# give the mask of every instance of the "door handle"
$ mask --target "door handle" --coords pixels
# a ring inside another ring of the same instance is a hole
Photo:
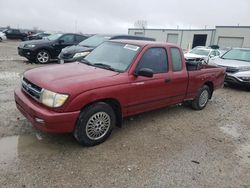
[[[165,83],[167,83],[171,82],[171,78],[167,78],[163,81],[165,81]]]

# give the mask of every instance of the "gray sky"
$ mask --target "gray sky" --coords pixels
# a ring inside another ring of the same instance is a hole
[[[148,24],[148,28],[177,28],[177,24],[181,28],[206,28],[212,28],[216,25],[250,25],[250,0],[238,0],[234,1],[224,0],[170,0],[84,0],[0,0],[5,2],[0,3],[0,26],[7,26],[32,29],[35,26],[42,30],[55,31],[74,32],[77,25],[77,32],[90,33],[127,33],[129,28],[134,27],[135,20],[147,20]]]

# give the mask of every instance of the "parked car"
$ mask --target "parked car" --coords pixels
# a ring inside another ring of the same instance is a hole
[[[0,32],[0,42],[3,42],[1,41],[7,40],[7,38],[5,34],[6,33]]]
[[[18,54],[21,56],[25,57],[30,61],[34,61],[42,64],[50,62],[53,59],[57,59],[58,56],[63,48],[70,46],[75,45],[84,40],[88,37],[87,36],[71,33],[61,34],[57,34],[51,35],[47,37],[43,40],[35,40],[22,42],[18,47]]]
[[[83,145],[92,146],[104,142],[110,135],[114,126],[121,126],[122,120],[125,117],[148,111],[170,105],[190,101],[193,108],[197,110],[204,109],[208,101],[212,97],[214,90],[223,86],[226,69],[209,65],[203,65],[196,62],[186,64],[181,48],[173,44],[161,43],[144,41],[122,40],[114,40],[112,41],[106,41],[96,48],[86,57],[79,62],[36,68],[25,72],[23,76],[21,88],[15,89],[15,99],[17,107],[30,122],[37,128],[44,131],[56,133],[63,133],[72,132],[77,140]]]
[[[47,37],[51,35],[50,33],[42,32],[40,33],[38,33],[27,36],[25,40],[39,40],[45,38],[43,37]]]
[[[27,36],[27,34],[23,32],[22,32],[18,29],[7,29],[3,31],[6,35],[7,38],[10,39],[19,39],[23,41]]]
[[[203,62],[208,63],[211,58],[219,57],[220,55],[220,51],[218,49],[214,49],[209,47],[203,47],[199,46],[194,48],[190,51],[189,52],[184,54],[185,59],[189,61],[205,61]]]
[[[227,52],[222,56],[210,62],[211,64],[215,64],[226,69],[226,75],[225,82],[232,84],[244,85],[245,86],[250,90],[250,48],[233,48]]]
[[[121,39],[136,40],[140,40],[155,41],[155,39],[146,37],[135,36],[129,35],[95,35],[83,41],[77,45],[64,48],[58,56],[60,63],[69,62],[73,62],[78,60],[84,57],[95,48],[99,45],[105,41],[110,40]]]

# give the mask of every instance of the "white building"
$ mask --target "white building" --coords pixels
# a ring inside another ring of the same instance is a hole
[[[223,48],[224,47],[250,47],[250,26],[216,26],[216,29],[140,29],[132,28],[128,29],[128,35],[135,35],[155,38],[157,41],[174,43],[179,45],[184,49],[189,49],[196,46],[203,46],[218,45]]]

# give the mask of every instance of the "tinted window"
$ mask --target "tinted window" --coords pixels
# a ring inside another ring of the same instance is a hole
[[[87,37],[79,35],[76,35],[76,42],[80,43],[81,42],[87,38]]]
[[[171,48],[171,58],[173,67],[173,71],[175,72],[177,71],[181,71],[182,69],[182,60],[180,52],[178,48]]]
[[[62,40],[64,40],[64,43],[74,43],[74,35],[70,34],[68,34],[63,36],[59,39]]]
[[[154,73],[162,73],[167,72],[167,57],[166,50],[163,48],[150,48],[144,53],[137,67],[137,71],[143,68],[147,68],[152,69]]]

